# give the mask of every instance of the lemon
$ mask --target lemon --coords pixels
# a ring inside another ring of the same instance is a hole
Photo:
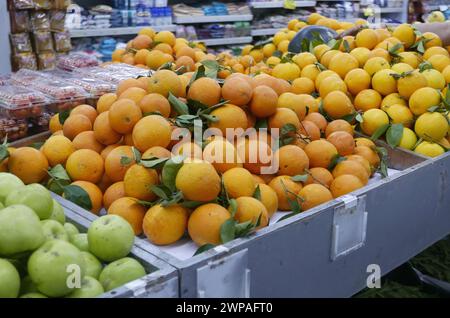
[[[274,67],[272,72],[272,76],[283,79],[288,80],[293,80],[299,77],[300,77],[300,69],[296,64],[292,63],[281,63],[283,64],[279,64]]]
[[[288,51],[288,47],[290,42],[291,41],[287,40],[289,39],[281,41],[277,46],[277,49],[283,53],[286,53]]]
[[[248,55],[253,48],[254,46],[249,44],[247,45],[245,45],[242,49],[241,55],[243,56]]]
[[[281,61],[281,59],[275,56],[273,56],[269,57],[266,61],[266,64],[271,67],[278,65]]]
[[[430,87],[424,87],[417,90],[410,96],[409,103],[409,107],[414,115],[420,115],[427,112],[428,108],[438,105],[440,103],[441,99],[440,95],[438,91]]]
[[[357,47],[350,52],[350,54],[358,60],[360,68],[361,66],[362,68],[368,59],[369,59],[371,51],[368,49],[364,47]]]
[[[333,57],[331,59],[328,66],[329,69],[336,72],[342,79],[344,79],[347,73],[354,69],[355,69],[359,67],[359,63],[357,59],[348,53],[339,53],[341,54],[337,54]]]
[[[387,60],[381,57],[373,57],[369,59],[368,59],[364,65],[364,70],[366,70],[371,76],[377,72],[383,69],[387,69],[391,68]]]
[[[441,54],[437,54],[428,58],[427,62],[431,63],[432,67],[440,72],[442,72],[449,64],[450,66],[450,57]]]
[[[445,137],[449,129],[449,125],[447,119],[442,114],[435,112],[432,113],[428,112],[418,116],[420,117],[416,120],[415,127],[415,131],[419,137],[425,140],[432,141],[438,141]]]
[[[413,130],[409,129],[411,128],[404,127],[403,130],[403,134],[399,144],[399,147],[406,149],[412,150],[417,142],[417,137]]]
[[[363,121],[361,124],[362,131],[366,134],[371,136],[379,127],[389,124],[389,118],[387,114],[383,111],[379,109],[371,109],[367,111],[362,115]]]
[[[397,54],[400,56],[401,60],[401,62],[409,65],[413,68],[415,69],[418,68],[419,63],[419,59],[417,54],[414,52],[401,52]]]
[[[446,81],[444,75],[440,72],[434,69],[428,69],[422,72],[422,73],[425,77],[427,80],[428,86],[437,89],[442,89],[446,86]]]
[[[442,47],[432,47],[427,49],[426,49],[423,55],[423,59],[426,60],[428,60],[431,56],[439,54],[441,55],[450,56],[449,52],[444,48]]]
[[[270,58],[276,50],[276,46],[272,43],[267,43],[269,44],[264,45],[262,51],[263,49],[263,53],[266,58]]]
[[[400,95],[408,100],[412,94],[416,91],[423,87],[426,87],[428,83],[424,75],[422,74],[417,70],[412,73],[405,76],[397,80],[397,89]]]
[[[322,57],[323,54],[329,50],[330,50],[330,47],[325,44],[321,44],[314,47],[314,48],[313,52],[315,56],[318,60]]]
[[[288,24],[288,29],[291,30],[295,30],[295,26],[296,26],[298,22],[301,22],[297,19],[293,19],[289,21]]]
[[[305,52],[298,54],[293,57],[293,61],[302,69],[306,66],[317,62],[317,59],[312,53],[308,52]]]
[[[445,15],[440,11],[434,11],[428,16],[427,21],[427,22],[431,23],[436,22],[444,22],[445,20]]]
[[[446,67],[445,67],[443,71],[442,70],[442,75],[443,75],[445,80],[447,84],[450,83],[450,65]]]
[[[404,44],[405,48],[408,48],[415,43],[416,37],[414,30],[411,25],[407,24],[402,24],[395,28],[395,29],[392,35],[398,39]]]
[[[277,46],[278,46],[279,43],[285,40],[288,40],[288,35],[286,33],[282,32],[278,32],[274,35],[273,40],[273,44]]]
[[[388,107],[387,107],[386,111],[390,118],[392,123],[395,124],[402,124],[406,127],[410,127],[412,125],[413,121],[413,115],[412,113],[408,107],[403,105],[393,105]]]
[[[392,70],[398,73],[401,73],[414,70],[414,68],[410,65],[406,63],[396,63],[391,67],[391,71]]]
[[[378,44],[379,40],[377,33],[374,30],[370,29],[364,29],[357,33],[355,39],[357,47],[364,47],[368,49],[372,49]]]
[[[397,92],[397,83],[395,79],[392,75],[397,73],[392,70],[388,69],[382,69],[375,73],[372,78],[372,88],[384,96]]]
[[[407,102],[397,93],[393,93],[384,97],[381,104],[381,109],[384,111],[386,111],[387,107],[390,106],[395,105],[395,104],[407,106]]]
[[[416,147],[414,151],[417,153],[430,157],[436,157],[443,154],[445,152],[443,148],[439,145],[435,143],[426,141],[423,141]]]
[[[347,85],[348,90],[354,95],[356,95],[363,90],[366,89],[370,88],[371,80],[371,78],[369,74],[364,70],[360,68],[356,68],[347,73],[344,80],[346,85]],[[396,85],[395,80],[394,83]]]

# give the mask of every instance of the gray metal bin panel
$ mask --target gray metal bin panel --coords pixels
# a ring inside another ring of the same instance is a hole
[[[105,293],[100,297],[105,298],[153,298],[158,297],[171,298],[175,298],[179,297],[178,289],[178,273],[174,268],[153,255],[140,248],[135,244],[131,251],[130,256],[138,260],[144,267],[149,274],[137,280],[130,282],[125,285]],[[77,226],[79,230],[86,232],[94,218],[84,216],[85,212],[76,211],[80,208],[76,205],[55,194],[51,195],[63,206],[67,221]]]

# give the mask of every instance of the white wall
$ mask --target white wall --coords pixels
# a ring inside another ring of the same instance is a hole
[[[7,0],[0,0],[0,74],[3,74],[11,72],[10,57],[10,48],[9,37],[8,37],[10,29],[9,14],[7,10]]]

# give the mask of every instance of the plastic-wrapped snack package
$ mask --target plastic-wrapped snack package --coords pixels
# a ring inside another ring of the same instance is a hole
[[[11,118],[7,118],[0,116],[0,142],[2,142],[6,139],[9,141],[14,141],[26,137],[28,132],[28,125],[27,121],[22,119],[20,120]]]
[[[50,29],[50,21],[48,12],[44,11],[35,11],[30,14],[30,17],[32,30],[47,31],[51,30]]]
[[[46,52],[53,51],[53,44],[51,32],[45,31],[35,31],[33,34],[34,45],[36,53],[40,54]]]
[[[34,4],[33,0],[13,0],[9,2],[11,4],[10,12],[11,11],[12,11],[11,9],[22,10],[28,9],[32,9],[34,8]]]
[[[51,31],[56,32],[61,32],[65,30],[65,11],[57,10],[53,10],[51,11],[50,12],[50,27]]]
[[[31,52],[33,51],[28,33],[18,33],[16,34],[10,34],[11,45],[13,52],[18,53],[24,53]]]
[[[30,30],[30,22],[29,15],[28,11],[10,11],[11,33],[16,33],[29,32]]]
[[[46,131],[48,130],[50,120],[53,114],[49,112],[45,112],[41,114],[41,116],[36,117],[28,119],[29,126],[28,130],[33,134]]]
[[[36,70],[37,68],[37,62],[36,57],[34,53],[18,53],[14,54],[12,59],[13,61],[13,70],[28,69],[32,70]]]
[[[49,97],[42,93],[26,87],[17,85],[5,85],[0,87],[0,115],[9,118],[22,119],[39,116],[44,112],[46,106],[50,101]]]
[[[130,74],[132,77],[147,76],[151,76],[152,71],[124,63],[115,63],[111,64],[107,64],[102,67],[115,72],[126,73]]]
[[[38,64],[38,69],[41,70],[52,70],[56,68],[56,57],[55,53],[51,52],[44,52],[46,53],[42,53],[38,54],[37,58]]]
[[[57,67],[64,70],[67,70],[71,71],[75,69],[83,68],[87,67],[98,66],[99,64],[98,60],[94,57],[87,54],[79,53],[73,53],[68,55],[60,57],[57,62]]]
[[[3,74],[5,75],[0,75],[0,86],[2,86],[7,85],[10,79],[10,74]]]
[[[66,32],[55,32],[53,33],[54,45],[56,51],[59,52],[66,52],[71,50],[72,48],[70,35],[68,31],[64,31]]]
[[[36,10],[50,10],[52,7],[52,1],[48,0],[34,0],[34,6]]]

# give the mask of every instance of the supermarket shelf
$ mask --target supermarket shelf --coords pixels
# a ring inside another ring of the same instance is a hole
[[[174,16],[174,23],[181,24],[207,23],[233,22],[236,21],[253,21],[253,15],[249,14],[241,14],[239,15],[233,15],[211,16],[199,16],[201,15],[193,16]]]
[[[111,28],[105,29],[96,29],[74,30],[70,30],[71,38],[88,37],[107,36],[130,35],[137,34],[144,26],[139,26],[137,27]],[[171,31],[176,31],[176,25],[163,25],[161,26],[151,26],[156,32],[164,30]]]
[[[273,1],[269,2],[250,2],[250,6],[257,9],[270,8],[283,8],[284,6],[284,1]],[[295,1],[296,8],[301,7],[313,7],[316,5],[316,1]]]
[[[251,35],[254,36],[260,36],[273,35],[279,31],[281,29],[277,28],[267,28],[263,29],[256,29],[251,31]]]
[[[252,41],[252,37],[250,36],[247,36],[243,37],[235,37],[227,38],[207,39],[201,39],[197,41],[205,43],[205,45],[210,46],[227,45],[240,44],[251,43]]]
[[[393,8],[380,8],[380,13],[401,13],[405,10],[401,7],[397,7]],[[365,9],[360,9],[361,12],[364,12]],[[375,11],[375,8],[374,9]]]
[[[429,11],[436,11],[434,10],[444,11],[447,9],[444,9],[450,7],[447,5],[425,5],[424,8],[425,9]]]

